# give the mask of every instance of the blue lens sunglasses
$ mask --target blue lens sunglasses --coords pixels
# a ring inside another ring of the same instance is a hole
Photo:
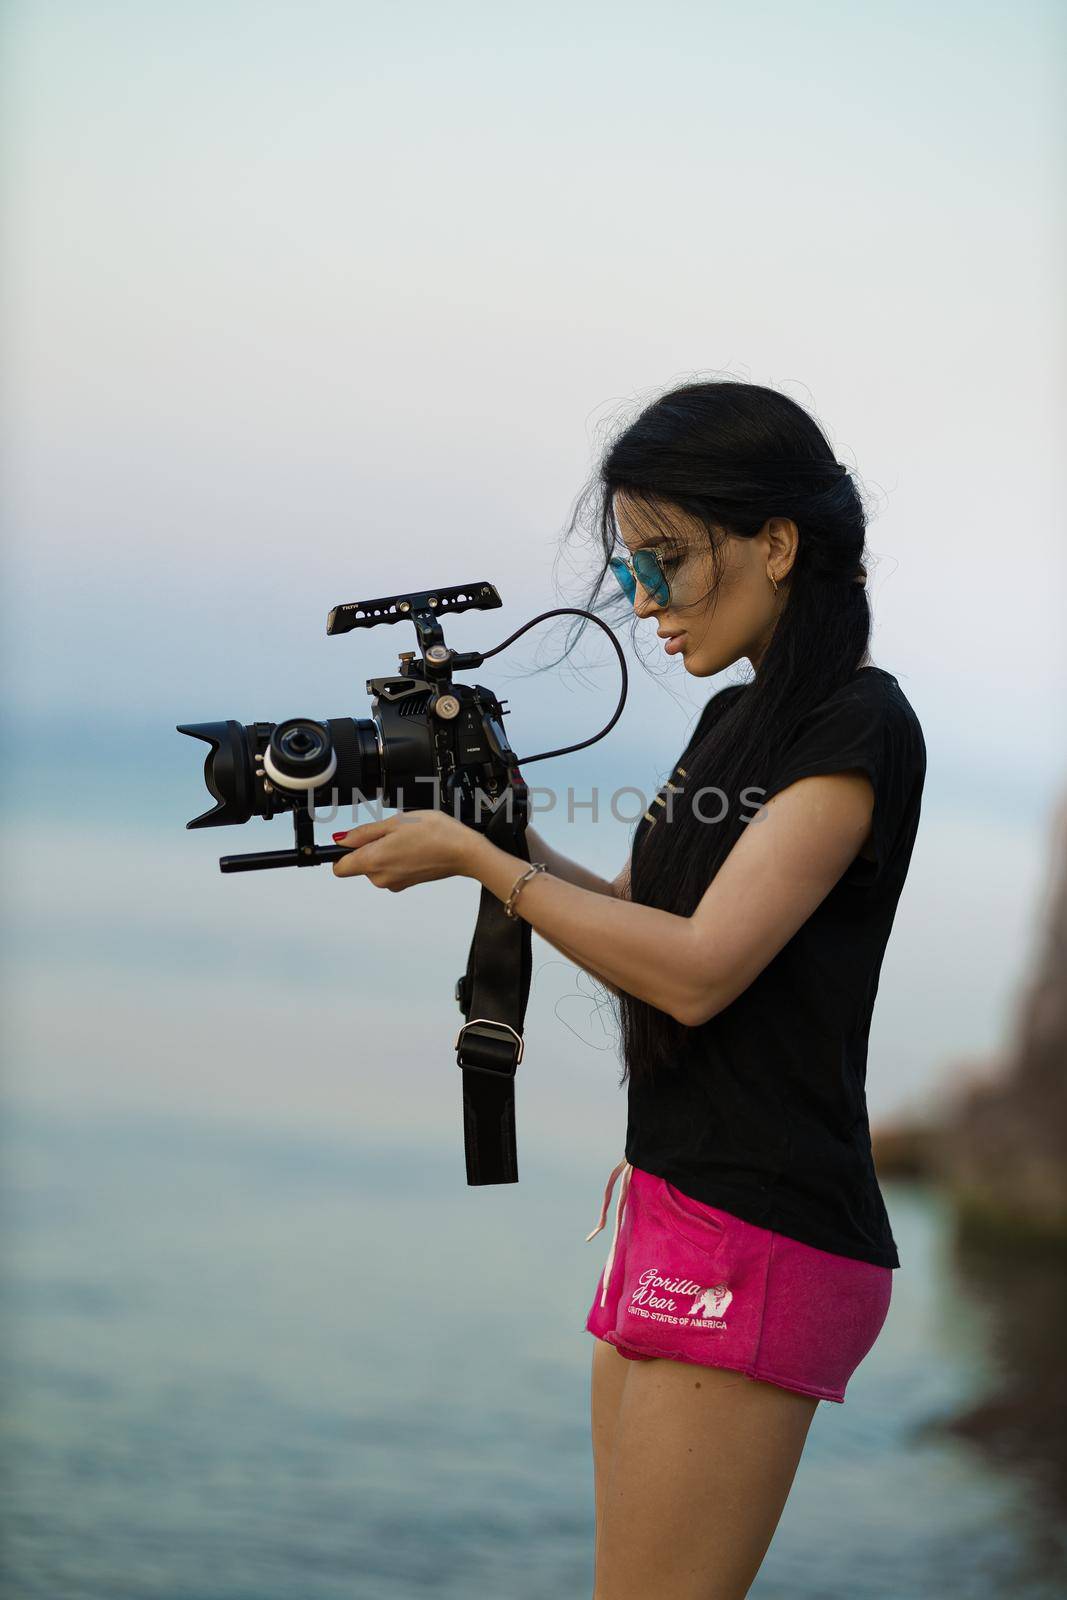
[[[643,547],[634,551],[631,561],[620,557],[610,557],[609,565],[629,602],[634,601],[638,581],[650,594],[655,604],[662,606],[668,604],[670,597],[670,587],[656,551],[651,548]]]

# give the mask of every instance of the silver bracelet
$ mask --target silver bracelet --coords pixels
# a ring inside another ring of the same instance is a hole
[[[523,884],[532,876],[538,872],[547,870],[547,864],[542,862],[531,865],[516,881],[511,890],[504,907],[505,915],[513,920],[517,914],[512,908]]]

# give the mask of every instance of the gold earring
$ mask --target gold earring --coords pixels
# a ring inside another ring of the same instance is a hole
[[[777,597],[778,593],[778,585],[776,580],[773,575],[769,574],[770,580],[772,584],[775,596]]]

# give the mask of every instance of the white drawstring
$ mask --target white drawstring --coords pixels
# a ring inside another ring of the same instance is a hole
[[[586,1242],[591,1241],[606,1224],[606,1216],[612,1189],[619,1174],[623,1174],[617,1200],[613,1236],[604,1272],[600,1305],[604,1307],[618,1240],[622,1212],[629,1186],[631,1173],[633,1169],[630,1163],[624,1159],[613,1169],[606,1186],[600,1219],[597,1225],[586,1237]]]

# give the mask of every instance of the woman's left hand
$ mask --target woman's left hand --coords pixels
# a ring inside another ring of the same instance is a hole
[[[395,892],[411,886],[451,876],[469,874],[472,850],[479,840],[476,831],[444,811],[431,809],[401,812],[379,821],[372,821],[333,836],[334,842],[350,851],[332,864],[335,877],[366,876],[372,884]]]

